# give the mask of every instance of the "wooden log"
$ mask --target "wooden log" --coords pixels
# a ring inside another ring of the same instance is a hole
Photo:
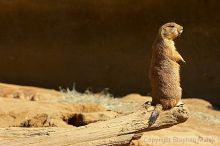
[[[177,124],[185,122],[188,119],[189,115],[188,109],[184,106],[174,108],[170,110],[164,111],[161,112],[158,118],[154,124],[150,126],[148,123],[152,111],[147,110],[143,108],[133,113],[105,121],[101,121],[77,128],[62,130],[62,132],[56,131],[60,128],[55,128],[55,133],[51,134],[50,133],[46,134],[34,134],[37,136],[20,138],[13,140],[4,140],[0,141],[0,146],[6,145],[11,146],[58,146],[75,145],[80,146],[109,145],[128,145],[131,140],[141,138],[141,132],[161,129],[170,127]]]

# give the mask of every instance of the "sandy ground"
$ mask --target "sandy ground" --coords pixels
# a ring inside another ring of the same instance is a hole
[[[90,103],[81,101],[82,102],[73,103],[77,100],[69,100],[67,95],[57,91],[32,87],[27,87],[4,84],[0,84],[0,140],[11,140],[26,137],[31,137],[41,135],[55,134],[54,130],[59,132],[98,121],[113,118],[123,113],[118,111],[118,105],[130,112],[151,98],[149,97],[142,96],[138,94],[131,94],[116,100],[113,99],[109,100],[103,99],[103,105],[100,99]],[[200,99],[192,98],[183,99],[183,101],[189,108],[191,115],[189,119],[185,123],[174,126],[170,128],[153,131],[145,132],[139,140],[132,141],[131,145],[147,146],[172,145],[181,146],[190,145],[195,146],[200,145],[209,146],[216,146],[220,145],[220,111],[213,109],[211,104],[208,102]],[[112,103],[105,104],[112,101],[119,103],[108,106]],[[127,105],[135,107],[127,109]],[[101,98],[94,94],[94,98]],[[80,96],[76,95],[75,98],[79,98]],[[74,98],[74,93],[70,98]]]

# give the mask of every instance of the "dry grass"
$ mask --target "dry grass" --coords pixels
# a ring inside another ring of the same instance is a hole
[[[133,103],[126,103],[121,101],[120,98],[116,98],[111,94],[105,90],[99,93],[94,93],[89,90],[87,90],[83,93],[81,93],[75,90],[75,88],[74,87],[71,91],[68,87],[65,91],[65,89],[61,89],[61,93],[62,93],[64,97],[62,101],[60,102],[73,103],[78,103],[76,104],[85,103],[94,103],[99,104],[105,107],[106,109],[122,113],[127,113],[131,112],[135,110],[137,106],[137,104]]]

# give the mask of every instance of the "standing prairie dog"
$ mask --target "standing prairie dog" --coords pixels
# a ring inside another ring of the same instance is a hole
[[[161,26],[159,30],[158,34],[153,45],[153,50],[150,68],[149,77],[151,82],[152,92],[152,105],[158,105],[158,104],[162,105],[162,109],[165,110],[170,109],[176,106],[181,103],[182,89],[180,86],[180,66],[177,61],[181,61],[185,62],[181,55],[178,53],[174,44],[174,39],[179,36],[183,31],[183,27],[173,22],[170,23],[167,23]]]

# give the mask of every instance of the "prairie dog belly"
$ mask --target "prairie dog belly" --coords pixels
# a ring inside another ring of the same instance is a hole
[[[182,94],[182,90],[180,86],[180,85],[179,64],[167,58],[167,59],[160,62],[159,61],[159,66],[155,65],[151,70],[152,74],[151,80],[152,84],[152,90],[153,104],[155,103],[159,103],[164,106],[162,107],[165,109],[169,109],[176,106],[176,104],[180,101]]]

